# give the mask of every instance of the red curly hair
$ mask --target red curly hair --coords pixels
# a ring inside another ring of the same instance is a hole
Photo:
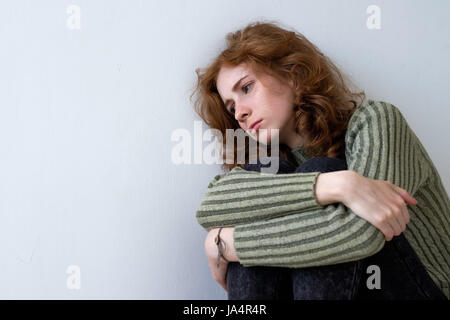
[[[274,77],[286,85],[290,79],[294,85],[295,98],[293,107],[295,114],[295,129],[297,133],[307,137],[302,147],[303,152],[312,157],[332,157],[345,158],[345,135],[351,115],[360,105],[365,98],[365,92],[352,93],[348,88],[341,73],[331,60],[301,34],[295,31],[290,31],[282,28],[273,22],[253,22],[242,29],[226,35],[227,47],[214,60],[208,67],[203,69],[197,68],[196,73],[198,78],[196,86],[190,98],[196,94],[194,105],[195,111],[210,128],[219,130],[222,134],[223,148],[226,144],[226,129],[240,129],[239,123],[225,108],[217,89],[216,82],[218,74],[222,66],[237,66],[244,62],[256,75],[265,74]],[[295,159],[287,146],[280,143],[279,155],[296,165]],[[236,166],[244,166],[237,163],[235,151],[233,164],[224,162],[223,167],[229,170]],[[246,146],[245,164],[249,161],[247,138]],[[359,97],[359,104],[355,101]]]

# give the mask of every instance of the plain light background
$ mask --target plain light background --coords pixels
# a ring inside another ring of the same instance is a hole
[[[219,164],[173,164],[170,153],[175,144],[170,138],[175,129],[185,128],[194,136],[194,121],[199,120],[188,98],[196,82],[195,67],[205,67],[225,46],[225,35],[257,20],[273,21],[302,33],[334,61],[369,98],[390,102],[399,108],[431,157],[447,190],[450,186],[449,115],[450,57],[450,1],[364,1],[234,0],[144,1],[0,1],[0,299],[226,299],[226,294],[211,276],[203,250],[205,232],[196,222],[195,213],[212,178],[222,172]],[[381,29],[368,29],[366,22],[370,15],[365,9],[375,4],[381,9]],[[67,268],[72,265],[79,266],[81,273],[81,289],[69,289]],[[69,5],[80,7],[80,30],[67,27]]]

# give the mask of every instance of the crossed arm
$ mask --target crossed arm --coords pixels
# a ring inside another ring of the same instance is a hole
[[[259,265],[293,267],[302,267],[332,264],[356,260],[372,255],[382,249],[385,239],[382,233],[395,235],[395,228],[387,224],[382,232],[380,227],[385,221],[377,221],[370,212],[390,212],[388,206],[370,200],[380,199],[387,195],[387,181],[391,183],[390,188],[398,194],[397,198],[389,198],[393,204],[396,200],[399,206],[400,197],[406,202],[408,195],[413,195],[429,175],[429,169],[423,166],[424,149],[398,109],[389,103],[373,102],[353,116],[346,138],[346,157],[349,170],[359,175],[358,188],[343,189],[347,196],[346,200],[328,204],[321,202],[316,197],[314,187],[321,187],[320,178],[329,174],[313,173],[300,173],[280,175],[261,174],[254,172],[249,172],[237,167],[227,174],[216,176],[210,184],[205,198],[197,212],[197,220],[207,231],[219,227],[230,227],[223,230],[222,234],[228,243],[228,258],[232,261],[239,261],[245,266]],[[369,181],[378,180],[379,184],[369,183]],[[396,213],[405,216],[405,211]],[[414,204],[413,197],[408,203]],[[284,204],[278,205],[282,199]],[[368,195],[365,191],[373,193]],[[385,185],[381,188],[382,181]]]

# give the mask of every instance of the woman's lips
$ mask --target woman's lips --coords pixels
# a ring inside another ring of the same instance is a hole
[[[253,127],[252,126],[251,132],[254,133],[258,130],[263,120],[258,121]]]

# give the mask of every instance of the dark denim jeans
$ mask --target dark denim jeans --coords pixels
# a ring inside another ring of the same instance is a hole
[[[267,267],[262,266],[246,267],[237,262],[229,262],[227,273],[228,299],[233,300],[361,300],[441,299],[446,300],[446,297],[430,277],[406,238],[401,234],[390,241],[375,255],[356,261],[332,265],[293,269],[295,268]],[[296,168],[287,161],[280,158],[278,174],[305,172],[330,172],[348,169],[345,160],[334,158],[311,158]],[[367,267],[373,265],[378,266],[380,273],[380,289],[375,288],[369,289],[367,284],[373,277],[374,271]],[[269,165],[257,164],[246,164],[243,169],[251,171],[260,171],[262,167]]]

